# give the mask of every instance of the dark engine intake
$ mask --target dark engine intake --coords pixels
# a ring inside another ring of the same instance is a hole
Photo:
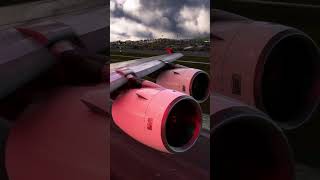
[[[212,57],[211,62],[213,80],[212,89],[216,92],[237,99],[250,105],[253,105],[264,111],[284,129],[292,129],[298,127],[306,121],[310,119],[319,103],[320,85],[320,60],[319,49],[310,37],[306,34],[294,28],[272,23],[255,21],[233,14],[218,10],[213,10],[213,22],[211,25],[211,36],[213,43],[211,50]]]
[[[202,118],[201,109],[198,103],[191,97],[180,92],[164,88],[158,85],[148,81],[144,81],[141,88],[126,90],[115,99],[112,106],[112,116],[115,124],[131,137],[144,144],[160,151],[171,153],[184,152],[193,146],[199,136],[201,127]]]
[[[215,95],[211,97],[212,107],[211,105],[210,120],[211,130],[210,134],[211,168],[211,178],[217,180],[233,179],[242,180],[291,180],[295,179],[295,170],[291,152],[286,138],[281,129],[265,114],[257,110],[242,104],[232,99],[219,95]]]
[[[160,73],[160,74],[157,78],[157,84],[158,84],[166,88],[176,90],[187,94],[191,96],[196,100],[199,102],[203,102],[208,98],[209,94],[209,85],[210,79],[208,75],[208,74],[201,70],[192,68],[177,68],[169,70]]]

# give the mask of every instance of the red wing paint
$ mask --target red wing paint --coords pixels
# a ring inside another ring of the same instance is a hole
[[[168,54],[170,54],[174,53],[173,49],[171,48],[167,48],[164,50],[166,50]]]

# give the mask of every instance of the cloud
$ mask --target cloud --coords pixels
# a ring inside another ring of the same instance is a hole
[[[210,19],[210,15],[208,11],[206,11],[205,7],[198,8],[188,7],[184,6],[180,12],[179,21],[178,26],[179,26],[188,31],[191,33],[195,33],[194,32],[202,34],[205,33],[207,33],[210,28]]]
[[[110,26],[110,41],[123,40],[133,40],[155,38],[190,38],[198,36],[209,36],[210,30],[210,10],[209,12],[210,4],[210,0],[153,0],[110,0],[110,19],[111,17]]]

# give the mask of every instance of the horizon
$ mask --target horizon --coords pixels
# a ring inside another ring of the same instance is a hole
[[[119,41],[121,42],[132,41],[130,42],[145,41],[160,40],[162,39],[165,40],[183,41],[190,40],[199,40],[204,39],[202,40],[208,39],[206,40],[210,41],[210,37],[209,36],[207,37],[200,37],[188,38],[178,39],[166,38],[162,38],[146,39],[131,40],[127,39],[129,40],[120,40],[110,41],[110,43],[119,42]]]

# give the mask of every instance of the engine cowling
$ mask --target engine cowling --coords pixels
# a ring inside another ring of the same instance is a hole
[[[209,94],[209,84],[210,80],[208,74],[201,70],[192,68],[174,68],[176,69],[167,70],[162,72],[157,78],[156,83],[166,88],[176,90],[187,94],[191,96],[196,100],[199,102],[203,102],[204,101],[208,98]]]
[[[265,180],[269,179],[276,180],[291,180],[295,179],[295,171],[293,157],[287,140],[281,129],[265,114],[253,108],[236,101],[230,98],[216,94],[210,97],[212,104],[211,109],[210,124],[211,128],[210,133],[211,168],[212,178],[216,180],[225,179],[250,180]]]
[[[116,98],[112,106],[112,116],[115,124],[131,137],[144,144],[160,151],[171,153],[184,152],[193,146],[199,136],[201,127],[202,116],[199,104],[191,97],[179,92],[161,87],[148,81],[144,81],[143,84],[149,84],[138,89],[130,89],[125,91]]]
[[[318,48],[312,39],[306,34],[294,28],[272,23],[255,21],[222,11],[218,10],[212,11],[213,21],[211,31],[212,35],[211,62],[213,80],[212,89],[216,92],[239,100],[247,104],[255,106],[269,115],[273,119],[284,129],[293,129],[299,127],[305,122],[310,119],[319,103],[320,73],[320,57]]]
[[[8,121],[4,119],[0,118],[0,158],[0,179],[8,179],[7,171],[5,165],[5,160],[6,144],[9,132],[10,132],[10,125]]]

